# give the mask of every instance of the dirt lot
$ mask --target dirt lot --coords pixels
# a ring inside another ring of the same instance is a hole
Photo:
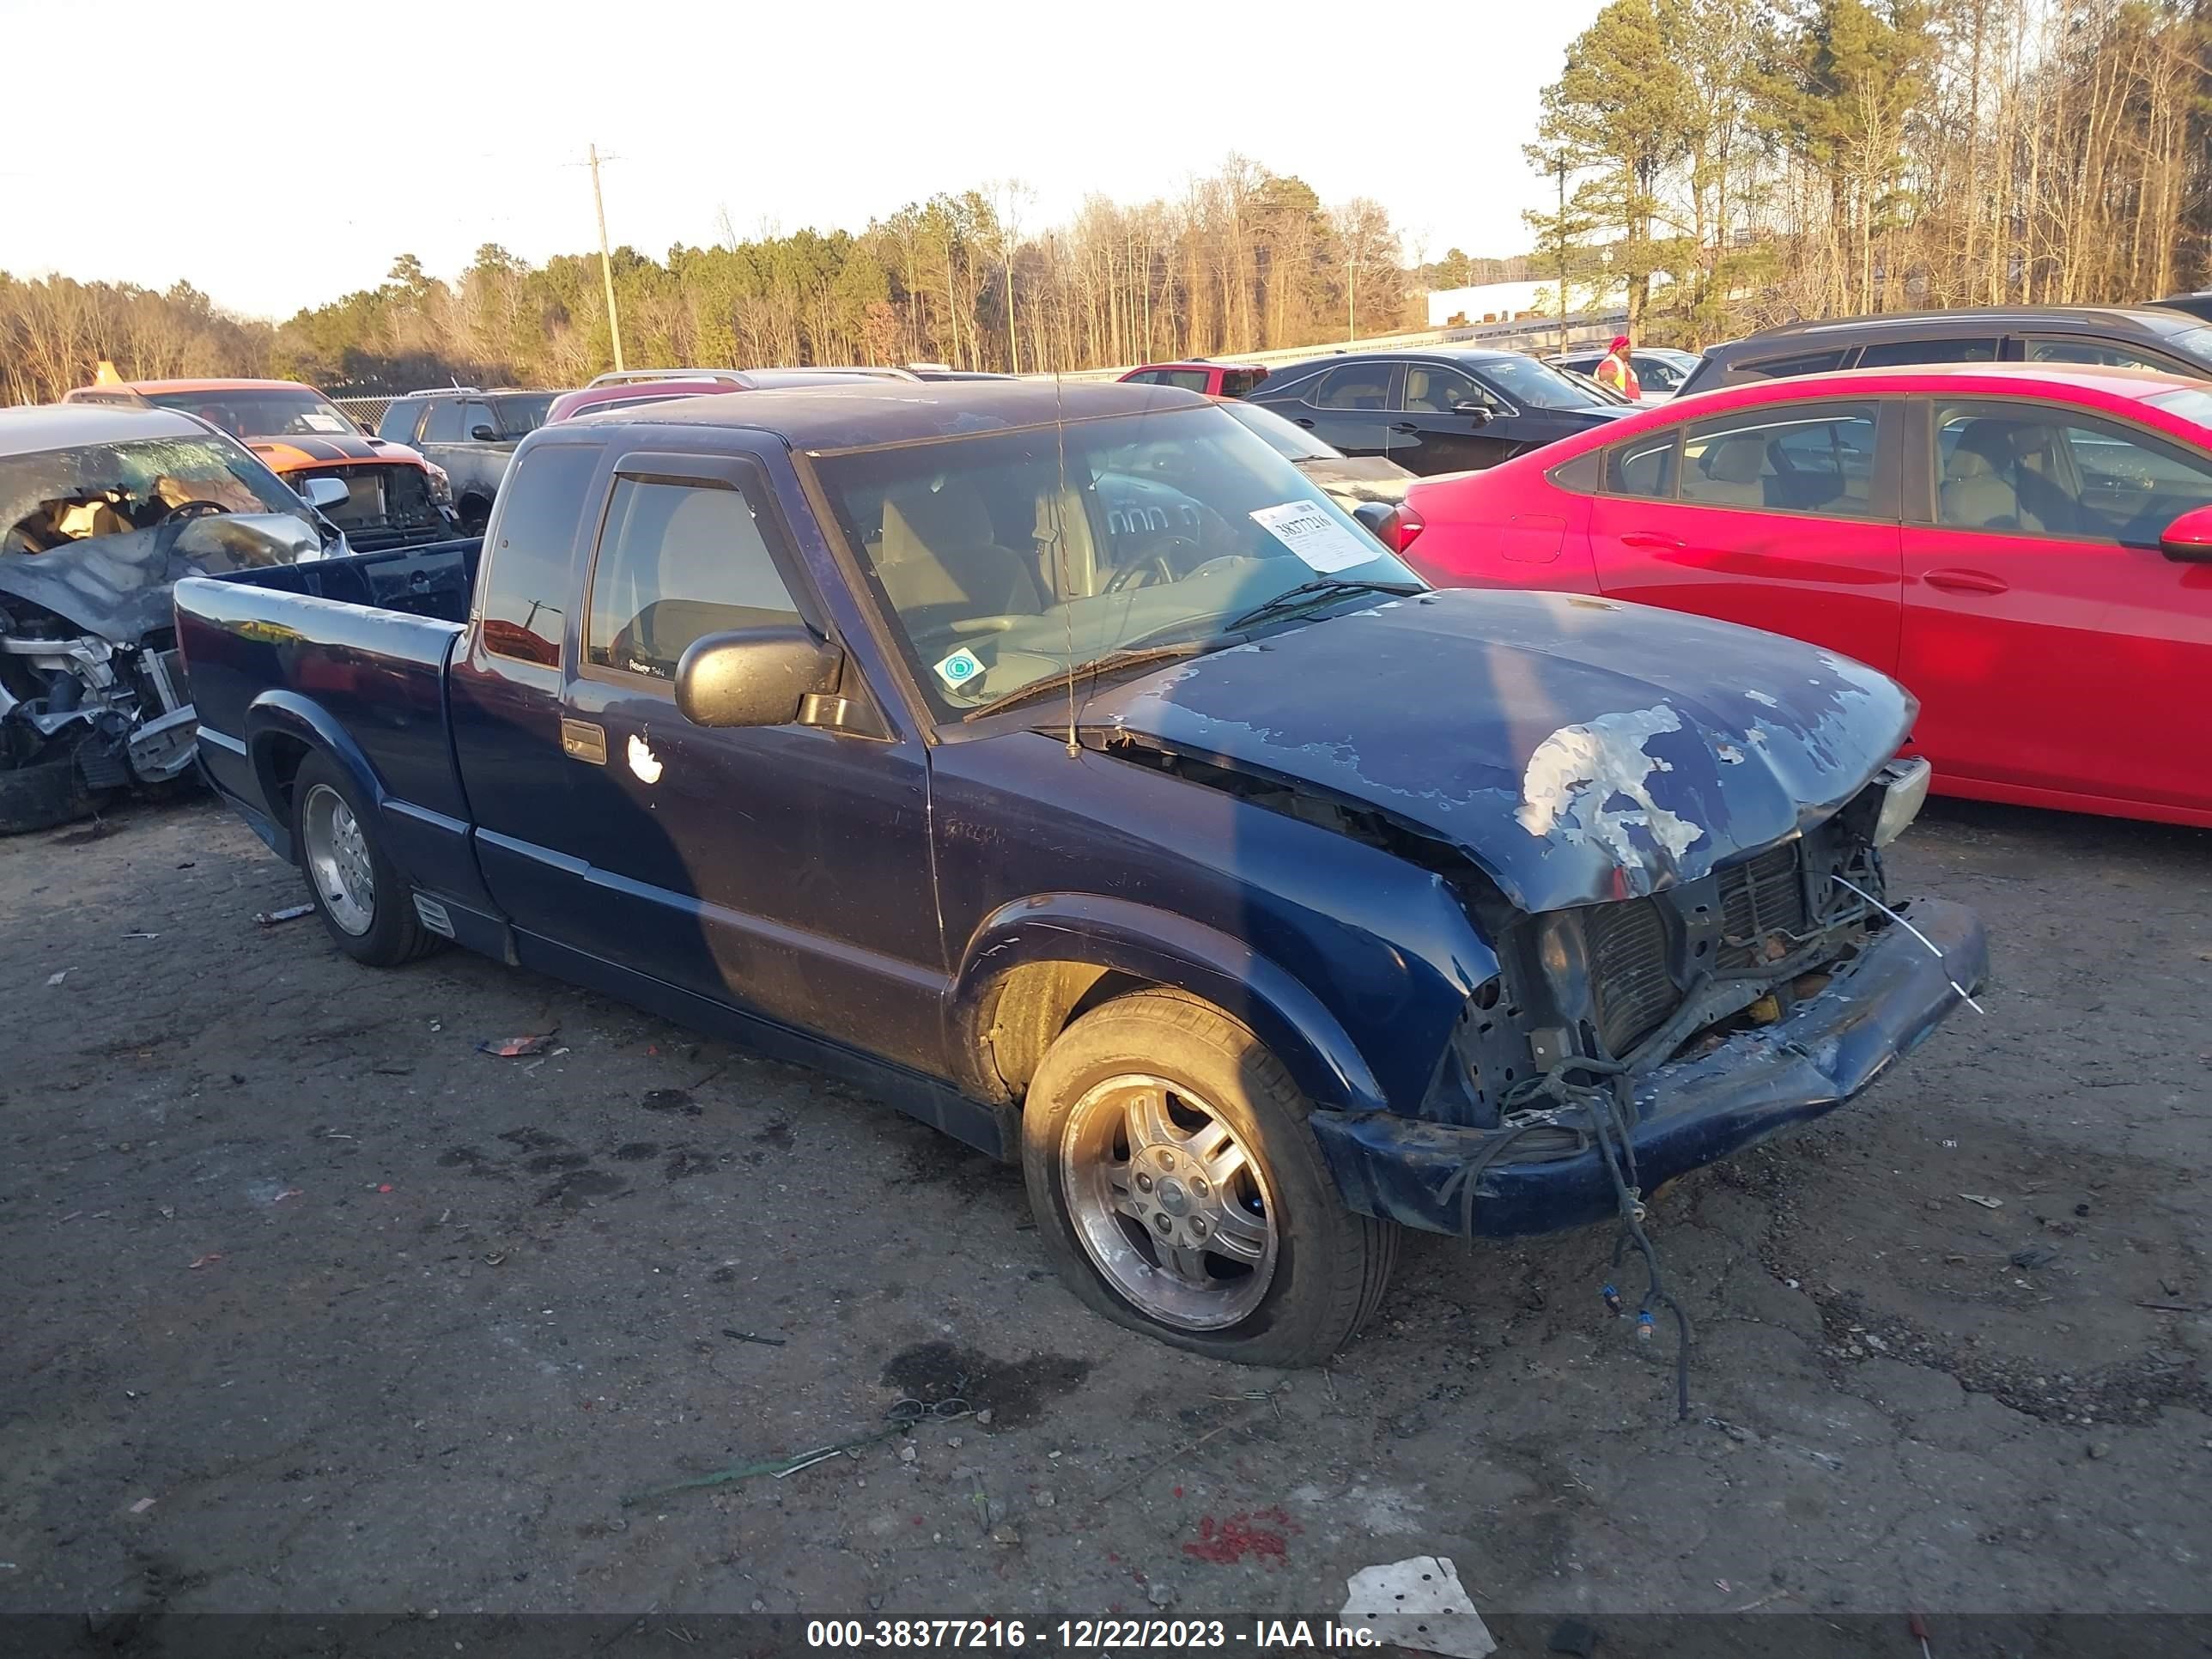
[[[1128,1339],[1085,1314],[1046,1272],[1017,1176],[867,1100],[562,986],[455,952],[384,975],[342,959],[311,920],[263,929],[253,915],[300,899],[299,879],[213,805],[196,803],[2,846],[0,1267],[9,1284],[0,1369],[0,1610],[745,1610],[822,1614],[1334,1611],[1353,1570],[1423,1553],[1449,1555],[1486,1612],[2212,1610],[2207,1225],[2212,1188],[2212,835],[1993,809],[1937,806],[1900,849],[1899,885],[1979,905],[1996,935],[1996,985],[1858,1107],[1668,1194],[1653,1231],[1698,1330],[1691,1424],[1673,1419],[1669,1333],[1644,1349],[1601,1303],[1609,1233],[1479,1251],[1417,1237],[1376,1324],[1326,1374],[1243,1372]],[[703,1473],[870,1433],[897,1399],[975,1407],[797,1473],[623,1500]],[[562,1052],[536,1060],[487,1057],[478,1040],[557,1029]]]

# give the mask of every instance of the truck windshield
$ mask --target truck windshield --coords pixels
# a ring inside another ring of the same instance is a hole
[[[1419,589],[1420,580],[1273,449],[1218,407],[1103,419],[825,457],[817,464],[838,518],[901,636],[916,677],[947,716],[981,708],[1040,680],[1122,652],[1177,643],[1203,649],[1243,638],[1238,624],[1270,599],[1320,582],[1311,598],[1272,613],[1286,620],[1365,596],[1379,583]]]
[[[169,392],[150,395],[148,400],[158,406],[192,414],[240,438],[301,436],[359,436],[360,428],[319,393],[304,386]]]
[[[0,552],[40,553],[77,541],[150,529],[187,502],[210,502],[230,514],[286,513],[312,524],[311,510],[252,454],[205,435],[102,444],[0,458]]]

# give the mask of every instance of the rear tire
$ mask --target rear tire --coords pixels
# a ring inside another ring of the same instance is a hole
[[[1041,1236],[1064,1283],[1095,1311],[1134,1331],[1212,1358],[1257,1365],[1297,1368],[1322,1364],[1349,1341],[1380,1301],[1397,1254],[1396,1226],[1351,1212],[1343,1204],[1306,1120],[1313,1107],[1277,1059],[1245,1028],[1212,1007],[1177,993],[1154,990],[1109,1001],[1073,1023],[1051,1046],[1030,1085],[1023,1118],[1024,1177]]]
[[[319,920],[338,948],[366,965],[392,968],[428,954],[447,942],[422,925],[413,908],[411,887],[392,862],[377,837],[376,819],[349,775],[328,757],[315,753],[302,763],[292,785],[294,845]]]

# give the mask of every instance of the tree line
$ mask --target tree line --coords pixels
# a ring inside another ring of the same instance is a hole
[[[930,198],[854,232],[807,230],[740,238],[726,222],[713,246],[675,246],[662,260],[622,246],[611,258],[625,362],[633,366],[939,362],[966,369],[1065,370],[1194,355],[1218,356],[1393,331],[1420,321],[1395,227],[1372,200],[1326,206],[1303,180],[1235,158],[1176,198],[1130,206],[1093,197],[1067,225],[1025,228],[1026,190],[1013,183]],[[597,253],[559,255],[535,266],[489,243],[451,280],[431,275],[413,254],[399,256],[383,282],[271,325],[223,316],[195,291],[0,276],[0,374],[13,401],[45,399],[88,380],[103,357],[127,379],[219,374],[296,376],[343,396],[450,383],[574,386],[612,365],[612,340]]]
[[[2212,0],[1613,0],[1570,48],[1565,74],[1543,94],[1543,118],[1528,160],[1553,184],[1548,210],[1530,214],[1539,276],[1622,291],[1637,334],[1697,345],[1775,320],[1952,306],[2143,301],[2212,279]]]

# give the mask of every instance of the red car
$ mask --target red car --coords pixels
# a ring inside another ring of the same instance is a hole
[[[1674,402],[1473,473],[1414,483],[1391,532],[1404,556],[1434,584],[1566,590],[1682,610],[1796,636],[1892,673],[1921,700],[1911,750],[1931,760],[1939,793],[2212,827],[2212,386],[2164,374],[2100,367],[1957,365],[1842,373],[1746,385]]]
[[[1260,364],[1194,361],[1147,365],[1131,370],[1118,378],[1124,382],[1170,386],[1212,397],[1243,398],[1268,377],[1268,370]]]

